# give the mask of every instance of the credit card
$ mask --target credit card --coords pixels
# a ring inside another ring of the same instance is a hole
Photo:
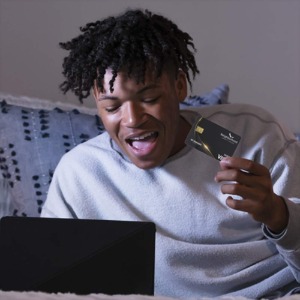
[[[198,150],[218,160],[220,160],[225,157],[233,155],[240,141],[241,137],[235,133],[226,129],[223,127],[205,118],[201,117],[194,123],[185,141],[186,144],[193,147]]]

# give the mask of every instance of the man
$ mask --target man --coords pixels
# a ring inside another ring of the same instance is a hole
[[[106,132],[75,148],[64,156],[56,169],[42,213],[42,217],[58,217],[153,221],[157,228],[155,294],[184,298],[195,297],[215,297],[223,295],[238,295],[251,298],[278,297],[299,290],[300,274],[300,192],[299,188],[300,166],[298,159],[300,148],[293,135],[264,110],[248,105],[232,104],[213,106],[185,111],[179,111],[179,105],[187,96],[187,85],[198,72],[193,53],[194,45],[191,37],[166,18],[147,11],[132,10],[119,16],[88,24],[82,30],[82,34],[61,46],[70,52],[63,64],[66,80],[61,87],[64,92],[71,90],[82,100],[92,91]],[[204,117],[240,135],[242,139],[233,157],[226,157],[220,162],[184,144],[193,123]]]

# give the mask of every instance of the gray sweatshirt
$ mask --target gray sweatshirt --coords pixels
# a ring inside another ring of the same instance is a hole
[[[201,115],[241,136],[241,140],[234,155],[253,160],[264,165],[270,170],[274,186],[274,192],[284,197],[289,211],[289,222],[285,231],[279,236],[273,236],[264,225],[257,222],[247,213],[230,209],[225,203],[227,196],[221,193],[219,183],[214,182],[214,177],[219,169],[218,161],[199,151],[187,146],[178,153],[168,159],[162,166],[148,170],[139,169],[126,158],[106,133],[92,139],[78,146],[63,156],[55,172],[42,213],[42,217],[55,217],[120,220],[141,220],[154,222],[157,226],[155,276],[155,294],[181,298],[217,297],[223,295],[237,295],[250,298],[279,297],[300,286],[300,165],[300,145],[291,133],[271,115],[258,107],[236,104],[225,104],[194,109],[189,111],[182,111],[182,116],[192,124]]]

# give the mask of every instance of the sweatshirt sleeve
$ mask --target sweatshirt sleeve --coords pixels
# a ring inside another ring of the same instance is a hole
[[[263,231],[266,237],[273,242],[276,246],[280,254],[286,262],[290,267],[297,281],[300,282],[300,237],[299,239],[300,233],[300,205],[286,198],[286,203],[289,213],[289,220],[288,225],[283,234],[278,237],[273,236],[265,225],[263,225]]]
[[[300,156],[300,143],[295,141],[290,141],[275,161],[271,169],[271,174],[274,186],[274,192],[284,198],[289,214],[289,221],[285,230],[282,234],[273,236],[267,227],[263,224],[263,232],[265,236],[275,244],[280,254],[291,269],[297,281],[300,282],[300,205],[300,164],[299,160]]]

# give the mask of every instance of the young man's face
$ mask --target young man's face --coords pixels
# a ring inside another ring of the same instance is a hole
[[[111,137],[118,145],[127,157],[138,167],[144,169],[154,168],[164,163],[167,158],[180,150],[184,147],[184,143],[189,127],[186,121],[179,116],[179,102],[183,101],[187,94],[187,88],[185,74],[181,71],[175,79],[165,71],[157,80],[148,72],[145,79],[145,83],[141,83],[137,84],[135,80],[127,77],[123,72],[118,73],[114,85],[114,91],[110,93],[109,82],[112,77],[111,71],[107,70],[104,79],[104,88],[103,93],[94,87],[94,93],[99,114],[107,131]]]

